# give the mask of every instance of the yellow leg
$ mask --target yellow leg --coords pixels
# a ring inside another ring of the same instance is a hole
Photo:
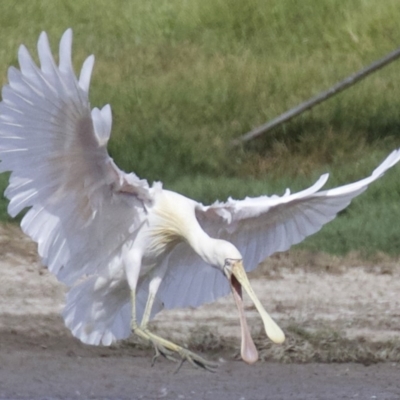
[[[138,326],[136,321],[135,298],[135,293],[132,291],[132,330],[135,334],[144,339],[151,342],[154,345],[156,353],[151,364],[154,364],[155,360],[161,355],[172,361],[178,362],[171,354],[176,353],[181,357],[181,361],[176,369],[176,373],[186,359],[192,366],[203,368],[214,373],[219,364],[208,361],[200,356],[183,347],[150,332],[147,327],[150,317],[151,311],[155,297],[153,290],[149,290],[149,295],[143,316],[140,326]]]
[[[147,326],[150,319],[151,311],[154,301],[155,297],[155,294],[151,292],[149,292],[149,294],[147,302],[145,308],[140,326],[145,329]]]

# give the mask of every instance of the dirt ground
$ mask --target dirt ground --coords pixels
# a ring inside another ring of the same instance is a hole
[[[251,281],[263,304],[285,331],[288,339],[283,346],[273,345],[265,338],[259,318],[253,306],[247,302],[246,313],[262,360],[250,367],[239,360],[239,323],[236,308],[230,297],[197,309],[166,311],[159,314],[153,322],[153,330],[186,345],[221,365],[215,374],[195,369],[186,364],[174,375],[175,364],[163,359],[159,360],[151,367],[152,350],[134,340],[119,343],[109,348],[87,346],[74,339],[65,327],[59,314],[63,306],[64,289],[39,263],[34,245],[14,226],[0,227],[0,399],[272,399],[400,399],[400,262],[381,255],[367,262],[356,255],[343,258],[295,251],[271,258],[252,274]]]

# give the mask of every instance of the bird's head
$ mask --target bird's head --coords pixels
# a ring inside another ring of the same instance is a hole
[[[225,258],[224,262],[223,271],[229,281],[234,298],[239,312],[241,327],[241,333],[242,337],[241,344],[241,356],[244,361],[251,364],[257,361],[258,357],[258,353],[250,334],[244,313],[244,308],[242,294],[243,287],[253,302],[263,321],[267,336],[275,343],[282,343],[285,339],[284,334],[277,324],[272,319],[265,310],[254,292],[251,286],[244,268],[242,258],[239,251],[235,247],[236,253],[231,248],[230,255],[235,258]]]

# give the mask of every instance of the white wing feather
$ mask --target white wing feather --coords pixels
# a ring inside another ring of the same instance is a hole
[[[308,189],[291,195],[288,189],[283,196],[262,196],[255,198],[247,198],[241,201],[230,199],[224,203],[216,203],[210,206],[197,205],[197,217],[204,230],[212,237],[228,240],[237,246],[243,257],[245,266],[248,271],[253,270],[263,260],[274,253],[284,251],[321,229],[323,225],[334,219],[337,213],[349,205],[352,199],[366,190],[369,184],[376,180],[400,160],[400,150],[395,150],[373,172],[370,177],[351,184],[324,191],[319,191],[329,178],[327,174],[322,175],[318,181]],[[171,263],[169,272],[171,279],[164,279],[160,287],[158,296],[167,308],[194,306],[213,301],[219,297],[228,294],[230,289],[226,279],[219,270],[207,266],[185,243],[175,249],[170,258]]]
[[[10,200],[8,211],[13,217],[27,207],[32,207],[23,218],[21,225],[25,233],[38,243],[38,251],[44,263],[62,282],[71,285],[83,275],[98,274],[113,274],[110,270],[118,257],[122,245],[134,232],[142,217],[144,205],[152,203],[153,192],[160,187],[150,188],[146,180],[140,180],[135,174],[126,174],[118,169],[107,153],[106,145],[110,134],[112,120],[110,107],[90,110],[88,91],[94,60],[92,55],[85,61],[78,81],[73,72],[71,58],[72,30],[67,30],[63,36],[60,44],[59,67],[54,62],[46,34],[42,33],[37,44],[41,68],[37,67],[25,47],[20,47],[18,55],[21,72],[11,66],[8,73],[9,83],[3,88],[0,106],[0,171],[12,171],[9,185],[5,193]]]
[[[146,181],[120,171],[109,156],[106,147],[111,130],[112,119],[110,106],[90,111],[88,93],[94,57],[90,56],[84,63],[78,81],[73,73],[71,59],[72,31],[68,30],[62,37],[60,45],[60,62],[58,68],[52,57],[47,37],[44,33],[39,37],[38,50],[41,68],[36,66],[25,47],[21,45],[18,56],[21,70],[9,68],[9,84],[3,88],[0,106],[0,171],[12,171],[6,195],[10,200],[9,212],[13,217],[26,207],[31,207],[21,222],[22,230],[38,243],[39,253],[44,263],[61,281],[74,286],[68,293],[64,316],[66,324],[84,343],[110,345],[114,340],[129,337],[131,308],[129,290],[122,266],[121,246],[134,235],[135,231],[145,218],[144,207],[151,204],[156,192],[162,189],[160,183],[150,188]],[[242,253],[247,270],[253,269],[265,258],[275,252],[285,250],[317,231],[389,168],[400,160],[400,151],[395,151],[367,178],[352,184],[320,192],[328,177],[324,175],[310,188],[296,194],[286,193],[282,196],[247,198],[241,201],[229,199],[226,203],[216,203],[208,207],[198,204],[197,216],[205,231],[213,237],[226,239],[235,244]],[[152,315],[159,311],[163,303],[166,308],[194,306],[213,301],[229,292],[229,285],[222,272],[208,265],[185,243],[181,243],[170,253],[168,273],[161,285]],[[137,309],[139,321],[144,308],[148,291],[148,278],[144,278],[137,287]]]
[[[221,270],[211,267],[200,258],[187,243],[180,243],[172,252],[169,258],[169,265],[167,274],[164,278],[160,286],[157,296],[159,300],[166,309],[189,307],[197,307],[202,304],[212,302],[229,293],[230,289],[228,281]]]
[[[351,200],[366,190],[369,185],[380,177],[400,160],[400,150],[395,150],[376,168],[370,176],[354,183],[323,191],[319,191],[328,179],[327,173],[323,175],[312,187],[292,195],[288,190],[282,197],[276,196],[262,196],[255,198],[247,198],[241,201],[229,199],[226,203],[216,203],[207,207],[200,205],[197,211],[197,216],[204,230],[212,236],[228,240],[235,244],[242,253],[247,271],[253,270],[263,260],[274,253],[288,250],[291,246],[300,242],[308,236],[313,234],[320,230],[323,225],[334,219],[336,215],[350,204]]]

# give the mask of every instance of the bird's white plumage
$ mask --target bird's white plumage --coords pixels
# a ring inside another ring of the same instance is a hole
[[[306,237],[319,231],[323,225],[334,219],[338,212],[347,207],[353,198],[365,191],[369,184],[377,179],[400,160],[400,151],[395,149],[373,172],[371,176],[351,184],[324,191],[319,191],[327,181],[329,175],[324,173],[314,185],[298,193],[290,194],[289,190],[282,196],[263,196],[241,200],[230,199],[225,203],[218,202],[210,206],[197,205],[196,214],[201,226],[210,236],[227,240],[235,245],[241,252],[246,270],[251,271],[264,259],[276,252],[281,252],[300,242]],[[170,268],[174,279],[165,280],[161,286],[159,296],[167,308],[194,306],[213,301],[217,298],[229,293],[229,284],[215,271],[210,269],[188,245],[182,244],[180,248],[175,249],[171,257],[174,261]],[[201,292],[197,283],[205,281]],[[179,289],[181,296],[172,296]],[[199,296],[193,296],[194,292]]]
[[[122,172],[108,155],[106,147],[111,131],[112,119],[110,107],[90,110],[88,93],[94,57],[90,56],[84,63],[78,80],[73,72],[71,60],[72,31],[68,29],[61,39],[59,67],[54,62],[46,34],[42,32],[38,44],[40,68],[36,66],[25,47],[21,46],[18,53],[20,71],[11,67],[8,74],[9,84],[4,86],[0,106],[0,171],[12,171],[9,185],[5,193],[10,200],[9,212],[13,217],[26,207],[31,207],[20,224],[25,233],[38,243],[38,249],[43,261],[59,280],[71,286],[63,316],[67,326],[85,343],[110,345],[114,340],[128,337],[130,333],[131,303],[123,256],[125,246],[134,248],[139,238],[146,244],[144,228],[151,223],[158,198],[163,198],[175,205],[179,195],[163,191],[160,184],[149,185],[135,175]],[[241,252],[246,270],[252,270],[266,257],[278,251],[284,251],[317,231],[400,159],[400,151],[396,150],[368,177],[352,184],[320,192],[328,177],[324,175],[310,188],[292,195],[288,190],[283,196],[262,196],[239,201],[230,199],[226,202],[205,206],[180,196],[179,201],[186,205],[184,220],[190,212],[206,233],[213,238],[224,239],[234,244]],[[146,272],[166,267],[166,274],[158,291],[152,315],[161,309],[163,303],[166,308],[194,306],[213,301],[229,292],[230,286],[221,270],[210,266],[187,240],[180,239],[165,253],[166,257],[156,257],[141,275],[137,287],[137,312],[140,319],[145,306],[151,274]],[[150,259],[150,249],[143,249],[143,254]],[[189,230],[197,223],[193,222]]]
[[[109,106],[91,111],[88,100],[88,88],[94,57],[89,57],[84,64],[79,83],[75,77],[70,63],[72,33],[69,29],[63,36],[60,47],[60,67],[55,65],[45,33],[40,36],[38,47],[41,69],[37,68],[25,47],[21,46],[18,55],[21,72],[12,67],[9,71],[9,85],[3,88],[0,115],[1,142],[0,147],[1,171],[11,170],[10,184],[5,193],[10,200],[9,213],[13,216],[26,207],[32,207],[22,221],[22,230],[39,243],[39,253],[50,270],[63,282],[71,284],[84,274],[101,273],[105,272],[122,245],[140,220],[144,202],[151,203],[153,189],[133,174],[128,175],[119,170],[107,154],[106,145],[111,129],[111,112]],[[128,188],[134,195],[123,193]]]

